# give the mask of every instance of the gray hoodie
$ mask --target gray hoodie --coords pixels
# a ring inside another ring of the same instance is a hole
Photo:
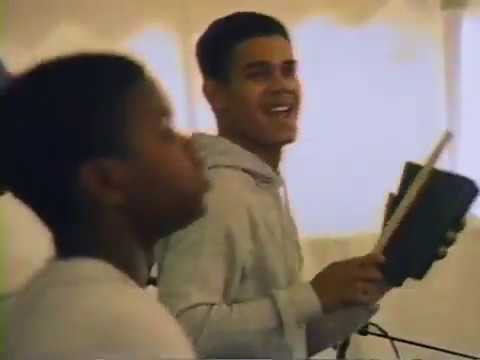
[[[207,175],[213,186],[206,197],[206,214],[188,227],[159,242],[157,250],[159,298],[174,314],[185,328],[201,356],[211,358],[306,358],[306,324],[310,323],[309,330],[314,331],[320,347],[326,348],[342,340],[367,321],[373,313],[371,309],[353,308],[327,316],[322,315],[321,303],[308,282],[302,282],[301,273],[303,263],[296,225],[291,215],[282,178],[257,156],[221,137],[199,134],[192,138],[206,166]]]

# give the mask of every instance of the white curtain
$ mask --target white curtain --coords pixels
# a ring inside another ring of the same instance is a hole
[[[477,89],[480,79],[480,20],[473,10],[466,13],[462,10],[440,11],[440,0],[262,0],[247,0],[234,3],[222,0],[180,0],[175,2],[159,0],[83,0],[14,0],[6,3],[4,12],[5,36],[0,37],[0,55],[12,71],[18,71],[45,57],[84,50],[108,50],[128,53],[143,61],[167,89],[176,111],[176,124],[183,131],[215,131],[214,119],[201,93],[201,80],[194,58],[194,45],[199,33],[215,18],[236,10],[259,10],[277,16],[289,26],[298,58],[304,90],[304,104],[301,118],[302,129],[298,142],[286,151],[283,170],[288,183],[293,208],[299,225],[306,262],[305,277],[309,277],[329,261],[359,254],[369,250],[379,229],[386,193],[395,191],[404,161],[423,161],[442,132],[449,127],[456,133],[455,142],[440,162],[440,166],[469,176],[480,182],[477,136],[480,132],[480,108]],[[478,221],[472,220],[464,237],[451,256],[434,271],[425,282],[410,285],[387,298],[377,320],[398,335],[480,354],[480,328],[475,319],[480,318],[480,295],[473,292],[475,265],[480,253]],[[53,253],[49,233],[31,212],[9,196],[0,199],[0,239],[3,250],[7,277],[0,287],[0,295],[18,289]],[[356,357],[392,357],[384,342],[361,338],[354,341],[351,353]],[[439,359],[437,354],[403,346],[402,351],[410,357]],[[473,213],[480,216],[480,203]]]
[[[461,102],[460,106],[461,116],[458,131],[460,140],[458,146],[458,170],[463,173],[471,177],[480,183],[480,148],[478,137],[480,134],[480,96],[479,92],[480,76],[480,17],[472,15],[467,15],[464,20],[462,38],[461,55],[462,59],[461,70],[461,84],[460,88],[461,94]],[[473,211],[478,216],[480,216],[480,202],[477,201]]]
[[[300,227],[304,236],[351,233],[378,228],[387,192],[394,191],[404,162],[408,160],[422,161],[447,126],[445,118],[441,43],[430,33],[407,31],[383,24],[366,25],[360,28],[341,27],[327,20],[319,18],[303,22],[293,28],[294,40],[298,48],[305,91],[305,101],[302,119],[302,133],[298,142],[288,154],[285,169]]]

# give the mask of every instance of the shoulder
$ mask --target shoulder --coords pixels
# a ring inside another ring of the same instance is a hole
[[[38,290],[25,298],[22,305],[17,309],[15,317],[10,319],[14,322],[9,335],[12,349],[22,351],[21,347],[33,352],[38,351],[54,354],[70,354],[74,355],[84,352],[89,353],[93,351],[102,353],[106,352],[121,354],[143,354],[157,358],[191,358],[193,354],[192,348],[182,329],[164,306],[142,289],[126,282],[86,282],[59,284]],[[48,324],[48,331],[45,331],[45,324]]]
[[[187,226],[158,241],[155,249],[156,257],[159,262],[159,271],[165,271],[168,263],[177,264],[181,262],[196,263],[200,261],[227,258],[233,260],[233,254],[238,254],[243,246],[243,239],[250,235],[250,219],[254,202],[250,180],[239,171],[220,168],[209,171],[211,186],[204,199],[204,213],[196,220]]]
[[[99,318],[104,322],[102,326],[110,329],[106,341],[114,348],[121,348],[126,345],[128,350],[139,352],[150,350],[163,356],[178,358],[191,358],[193,354],[191,345],[185,334],[177,322],[164,305],[141,289],[125,289],[122,293],[110,297],[110,303],[103,306],[103,315]]]
[[[252,176],[238,168],[220,167],[222,168],[212,168],[207,171],[207,176],[211,184],[211,190],[209,193],[209,198],[217,200],[221,197],[227,200],[231,200],[244,201],[253,195],[257,189],[257,185]]]

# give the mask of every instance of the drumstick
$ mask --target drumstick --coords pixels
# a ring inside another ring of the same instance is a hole
[[[375,251],[382,252],[393,234],[400,224],[408,211],[415,201],[420,192],[433,172],[435,164],[454,135],[450,131],[446,131],[433,151],[422,169],[417,175],[397,208],[387,223],[375,247]]]

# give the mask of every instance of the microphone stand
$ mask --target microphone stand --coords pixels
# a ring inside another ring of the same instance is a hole
[[[480,360],[480,357],[458,352],[447,349],[429,345],[414,341],[397,337],[391,336],[387,333],[381,333],[373,332],[369,330],[369,325],[362,327],[358,332],[359,335],[366,336],[370,335],[371,336],[387,339],[391,341],[402,343],[440,352],[461,357],[476,360]]]

